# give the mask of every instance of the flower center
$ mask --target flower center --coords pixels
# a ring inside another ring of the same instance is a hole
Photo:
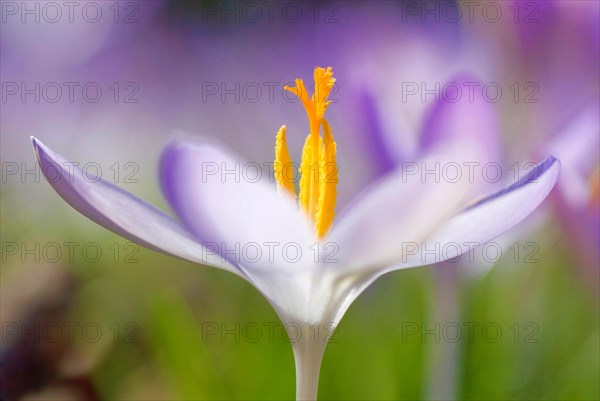
[[[321,238],[327,233],[333,222],[336,197],[336,187],[338,180],[338,171],[335,159],[336,155],[336,145],[329,125],[323,117],[326,109],[331,102],[327,100],[335,82],[331,68],[316,67],[314,71],[315,91],[310,99],[302,79],[295,79],[295,87],[286,86],[283,88],[299,97],[306,111],[309,122],[309,133],[306,139],[301,157],[299,191],[299,207],[314,223],[317,238]],[[292,164],[286,141],[286,126],[282,125],[276,136],[274,174],[279,192],[286,191],[296,199],[296,193],[293,180]],[[321,126],[324,132],[321,137]]]

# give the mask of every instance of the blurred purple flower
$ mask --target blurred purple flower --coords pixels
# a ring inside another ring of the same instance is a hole
[[[555,203],[555,211],[567,233],[578,261],[576,265],[582,267],[581,272],[586,282],[593,283],[597,292],[600,288],[600,155],[598,150],[600,146],[600,113],[598,105],[594,103],[588,106],[574,118],[556,135],[549,142],[544,148],[560,157],[563,169],[553,199]]]
[[[520,77],[536,83],[544,107],[539,117],[542,130],[547,132],[590,101],[597,98],[597,90],[600,80],[600,2],[593,0],[572,1],[564,0],[542,1],[519,0],[510,6],[511,18],[506,18],[500,29],[512,29],[516,34],[507,47],[503,48],[504,58],[508,68],[518,73]]]
[[[473,74],[459,73],[452,78],[443,86],[450,89],[439,92],[437,100],[428,106],[420,128],[414,135],[417,146],[411,147],[405,137],[396,133],[390,133],[384,129],[373,98],[365,94],[361,100],[359,113],[363,120],[363,125],[370,128],[372,148],[377,150],[373,153],[372,162],[380,173],[384,174],[391,170],[413,163],[426,155],[434,149],[447,143],[466,140],[475,142],[481,151],[467,162],[473,167],[461,166],[461,174],[470,174],[478,189],[477,194],[481,196],[489,192],[495,185],[490,180],[486,180],[481,172],[488,163],[494,163],[502,167],[503,160],[499,120],[494,104],[483,98],[482,91],[474,88],[481,88],[481,83]]]

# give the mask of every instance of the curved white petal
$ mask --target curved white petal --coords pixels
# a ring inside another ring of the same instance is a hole
[[[402,262],[384,271],[393,270],[431,264],[456,257],[495,238],[513,227],[520,222],[538,207],[551,191],[558,179],[560,172],[560,162],[550,155],[544,162],[537,165],[532,172],[511,186],[467,208],[450,219],[442,226],[427,240],[420,243],[404,244],[407,251],[402,257]]]
[[[294,263],[296,256],[294,249],[308,247],[314,240],[313,227],[299,211],[293,199],[288,194],[278,194],[274,183],[268,183],[269,177],[259,176],[255,168],[263,163],[247,163],[223,150],[207,144],[175,143],[167,147],[161,161],[161,182],[164,193],[177,214],[190,230],[206,244],[218,244],[218,250],[233,263],[252,268],[281,268]],[[252,174],[248,173],[248,166],[252,166]]]
[[[309,303],[313,275],[318,263],[311,248],[315,244],[314,228],[298,209],[294,200],[287,194],[278,194],[274,183],[267,182],[272,179],[264,174],[260,180],[255,167],[263,163],[248,163],[222,149],[208,144],[177,142],[167,147],[161,160],[161,180],[163,191],[173,208],[191,232],[200,238],[205,247],[212,249],[243,270],[253,283],[271,302],[280,315],[306,316]]]
[[[405,245],[417,244],[419,253],[402,256],[406,258],[403,262],[384,269],[371,269],[369,265],[348,272],[343,265],[335,265],[321,271],[312,290],[313,299],[311,315],[322,319],[319,321],[338,323],[350,305],[364,290],[385,273],[395,270],[429,264],[451,258],[467,250],[452,252],[453,247],[449,247],[447,252],[440,255],[423,253],[422,246],[429,250],[435,250],[434,244],[439,243],[442,250],[444,245],[461,242],[483,243],[492,239],[514,226],[534,210],[548,194],[556,182],[560,171],[559,162],[551,156],[545,162],[541,163],[529,176],[522,179],[514,185],[487,198],[449,219],[428,239],[418,244],[414,242],[397,244],[399,250]]]
[[[208,252],[176,221],[159,210],[110,183],[85,173],[33,137],[32,141],[41,169],[47,180],[61,197],[75,209],[98,224],[128,239],[148,248],[191,261],[209,265],[242,275],[239,270],[219,257]]]
[[[462,203],[463,198],[472,186],[467,175],[454,168],[470,158],[476,151],[473,142],[457,141],[442,151],[432,152],[428,158],[390,174],[354,203],[333,228],[325,242],[336,245],[338,252],[325,256],[338,261],[331,269],[341,269],[348,274],[378,269],[399,260],[403,253],[403,244],[412,241],[422,241],[457,210]],[[460,172],[456,175],[449,174],[449,170]],[[324,268],[328,268],[328,260],[324,259]],[[445,169],[451,165],[453,169]]]

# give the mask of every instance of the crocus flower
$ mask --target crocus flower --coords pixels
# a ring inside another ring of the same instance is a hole
[[[488,241],[517,224],[541,203],[555,184],[560,169],[558,160],[550,156],[525,178],[485,199],[467,205],[470,184],[465,176],[454,180],[425,179],[396,169],[368,188],[335,219],[337,169],[335,140],[324,115],[329,104],[327,98],[334,82],[332,70],[317,67],[314,72],[315,93],[309,98],[302,80],[296,80],[296,86],[285,88],[299,97],[308,115],[309,131],[302,154],[298,195],[290,179],[291,160],[286,143],[286,127],[281,127],[276,138],[274,173],[277,185],[260,180],[242,179],[231,170],[238,166],[250,166],[239,157],[221,147],[204,143],[175,142],[167,147],[162,157],[160,176],[163,191],[179,221],[106,181],[87,179],[65,159],[32,137],[33,145],[42,170],[55,190],[74,208],[99,224],[128,239],[154,250],[231,272],[250,282],[267,298],[295,339],[292,343],[296,364],[296,399],[316,399],[320,366],[328,337],[347,309],[360,293],[383,274],[395,270],[429,264],[453,257],[468,250],[467,243]],[[466,162],[479,149],[469,142],[452,140],[431,151],[421,162],[425,165]],[[269,251],[258,259],[256,252],[241,258],[239,250],[250,244]],[[421,248],[429,249],[436,244],[456,244],[444,252],[416,252]],[[228,174],[213,174],[217,167]]]

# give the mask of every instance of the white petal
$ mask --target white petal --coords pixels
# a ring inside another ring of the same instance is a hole
[[[551,156],[536,167],[530,174],[508,188],[493,195],[462,211],[447,221],[437,232],[424,242],[420,243],[415,242],[410,246],[410,250],[403,256],[401,263],[393,266],[386,271],[431,264],[446,260],[467,252],[477,246],[482,245],[510,229],[520,222],[537,208],[552,190],[559,176],[560,170],[560,164],[558,160]]]
[[[456,165],[461,166],[476,150],[472,142],[458,141],[443,151],[433,152],[429,157],[413,165],[419,171],[414,174],[408,172],[408,168],[392,173],[354,203],[345,215],[340,216],[338,224],[334,226],[326,241],[335,245],[340,250],[335,254],[326,256],[340,261],[333,269],[341,269],[348,274],[358,270],[364,273],[391,264],[400,259],[403,253],[403,243],[423,240],[456,211],[470,186],[468,175],[422,174],[427,170],[443,171],[445,166]],[[323,263],[327,269],[327,258]]]
[[[93,221],[122,236],[143,246],[191,261],[217,267],[241,275],[240,271],[219,257],[213,255],[201,246],[190,233],[185,230],[179,223],[156,208],[98,177],[91,177],[57,154],[32,136],[32,141],[41,169],[48,181],[62,198],[74,208]]]
[[[294,200],[288,194],[278,194],[274,183],[267,182],[272,178],[256,174],[256,167],[263,163],[247,163],[223,150],[209,144],[174,143],[166,149],[161,162],[161,180],[164,193],[176,212],[189,229],[208,247],[209,243],[234,264],[242,265],[247,269],[281,269],[290,266],[298,269],[309,255],[307,249],[314,240],[314,228],[298,209]]]

